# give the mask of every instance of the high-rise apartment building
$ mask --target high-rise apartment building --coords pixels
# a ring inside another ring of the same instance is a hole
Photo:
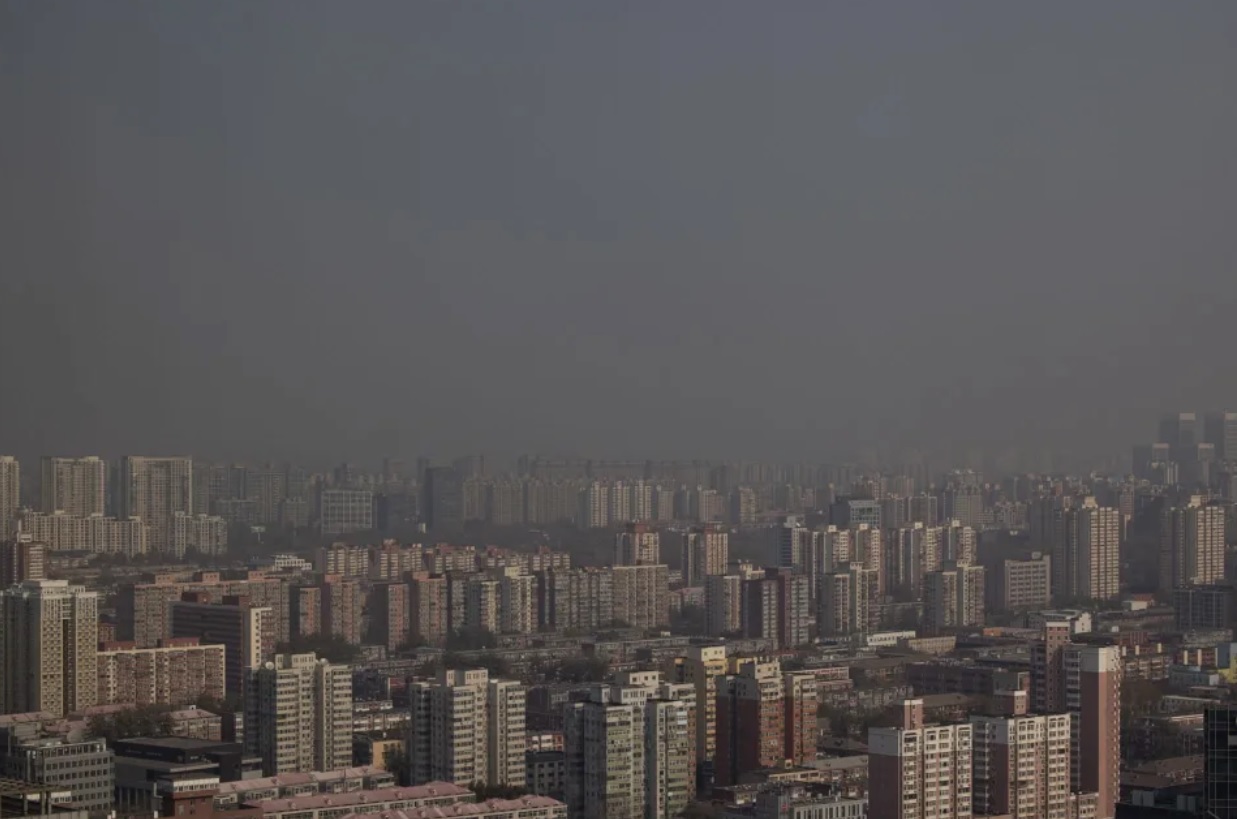
[[[626,524],[624,530],[616,535],[615,556],[614,566],[656,565],[660,563],[660,537],[658,531],[644,523],[635,522]]]
[[[71,516],[84,517],[95,515],[104,515],[106,511],[106,463],[98,457],[69,458],[45,456],[41,463],[41,488],[40,509],[46,513],[61,511]]]
[[[252,606],[246,599],[225,595],[220,603],[212,603],[209,594],[202,592],[185,592],[181,600],[171,603],[169,608],[171,636],[175,638],[196,638],[204,645],[222,645],[225,649],[226,675],[226,692],[240,697],[244,692],[248,669],[260,667],[274,656],[276,638],[272,608]]]
[[[712,526],[694,527],[682,535],[681,564],[684,584],[688,586],[704,586],[706,577],[725,574],[729,558],[728,539],[728,532]]]
[[[782,648],[797,648],[808,644],[811,638],[810,627],[813,614],[810,591],[813,581],[806,575],[794,573],[791,569],[783,567],[767,571],[768,577],[777,587],[777,625],[776,634],[778,646]]]
[[[954,519],[945,522],[940,528],[939,541],[939,550],[941,563],[951,562],[960,565],[974,564],[977,559],[978,540],[975,528],[958,520]]]
[[[819,681],[813,672],[790,672],[783,675],[784,737],[784,758],[796,765],[803,765],[815,760],[817,755],[818,717],[818,691]]]
[[[668,567],[664,565],[647,565],[617,566],[612,568],[613,582],[613,619],[637,628],[654,628],[669,625]]]
[[[319,529],[323,535],[339,535],[371,530],[375,528],[374,517],[374,496],[371,491],[358,489],[324,488],[319,492],[319,508],[318,513]]]
[[[743,580],[739,575],[722,574],[705,577],[705,621],[706,633],[711,637],[729,636],[739,632],[742,626],[742,602]]]
[[[364,593],[360,582],[335,575],[325,575],[321,584],[322,618],[322,627],[326,633],[340,638],[355,646],[361,643],[362,633],[362,616],[364,608]]]
[[[245,719],[247,751],[262,758],[263,773],[268,776],[291,772],[330,771],[351,766],[352,757],[352,703],[351,670],[346,666],[334,665],[311,654],[278,655],[246,673]]]
[[[803,571],[810,571],[809,563],[812,557],[810,553],[813,540],[813,532],[805,527],[796,519],[790,519],[783,525],[774,529],[776,538],[775,553],[777,565]]]
[[[575,629],[586,631],[596,631],[614,619],[614,574],[611,569],[590,567],[547,570],[537,573],[540,626],[556,630]]]
[[[1065,563],[1061,575],[1064,587],[1056,590],[1059,598],[1066,599],[1109,600],[1120,594],[1119,553],[1122,529],[1122,517],[1119,509],[1100,507],[1094,497],[1088,497],[1064,512],[1064,549],[1061,557]]]
[[[494,785],[524,786],[525,780],[525,690],[516,682],[490,679],[484,669],[443,669],[434,681],[411,682],[409,686],[410,716],[408,753],[413,784],[443,781],[466,785],[478,782]]]
[[[1225,532],[1225,506],[1217,503],[1205,503],[1200,496],[1193,496],[1185,505],[1166,508],[1161,516],[1160,550],[1160,570],[1161,588],[1165,593],[1182,586],[1209,585],[1221,582],[1224,578]]]
[[[192,459],[185,457],[155,457],[127,456],[121,461],[117,493],[119,518],[138,518],[149,527],[150,544],[154,551],[167,551],[172,541],[173,517],[176,512],[193,513],[193,476]]]
[[[58,716],[96,705],[98,688],[96,657],[98,644],[99,595],[63,580],[28,580],[0,593],[0,713],[46,712]]]
[[[869,816],[896,819],[969,819],[972,815],[972,766],[974,727],[969,724],[947,725],[925,725],[922,700],[908,700],[903,702],[901,726],[869,729]]]
[[[486,743],[488,784],[495,786],[525,787],[526,782],[526,708],[527,690],[519,681],[491,679],[486,684]]]
[[[1037,713],[1069,712],[1071,719],[1071,791],[1097,794],[1096,819],[1112,819],[1119,789],[1120,740],[1121,658],[1118,647],[1074,644],[1070,640],[1070,628],[1067,622],[1047,622],[1044,627],[1044,636],[1032,645],[1032,705]]]
[[[1119,648],[1112,646],[1088,646],[1071,644],[1064,647],[1062,654],[1066,707],[1071,714],[1072,746],[1077,752],[1071,759],[1071,784],[1074,792],[1097,793],[1096,819],[1110,819],[1114,816],[1119,795],[1121,678],[1122,668]]]
[[[811,578],[818,578],[828,573],[846,571],[852,563],[861,562],[858,542],[861,532],[865,535],[873,530],[864,524],[852,530],[831,525],[811,532],[804,568],[804,573]],[[813,590],[813,601],[819,593],[819,588]],[[865,539],[865,545],[870,545],[870,540]],[[879,554],[879,543],[876,550]]]
[[[453,532],[458,530],[464,525],[464,490],[462,476],[452,467],[431,467],[426,469],[423,487],[422,510],[427,529],[438,532]]]
[[[877,573],[858,563],[853,563],[848,569],[823,575],[820,579],[817,603],[817,625],[821,636],[836,637],[866,632],[871,624],[871,607],[878,597],[877,584]]]
[[[721,645],[700,645],[688,647],[686,655],[674,658],[669,667],[671,682],[691,685],[695,692],[695,759],[699,762],[710,762],[715,758],[717,734],[717,685],[727,670],[726,647]]]
[[[372,587],[369,597],[368,609],[374,637],[390,651],[394,651],[407,644],[411,635],[409,615],[410,605],[409,584],[394,582],[377,583]]]
[[[1026,713],[1026,693],[1008,692],[1009,700],[1020,704],[1008,715],[977,715],[970,718],[973,734],[973,806],[976,816],[1000,815],[1016,819],[1046,819],[1050,817],[1070,817],[1071,789],[1071,718],[1068,714],[1030,715]]]
[[[8,540],[13,538],[16,532],[16,525],[18,513],[21,507],[20,500],[21,482],[20,463],[14,456],[0,456],[0,540]]]
[[[17,539],[0,542],[0,589],[31,580],[39,580],[46,578],[46,545],[40,542],[34,542],[28,535],[20,534]]]
[[[922,596],[925,576],[942,568],[941,540],[943,527],[913,523],[901,529],[887,531],[883,570],[886,587],[889,591],[897,590],[916,598]]]
[[[984,605],[985,595],[983,566],[951,566],[941,571],[928,573],[925,577],[924,592],[924,626],[933,633],[940,634],[950,629],[982,626],[984,622]]]
[[[570,816],[596,816],[600,819],[643,819],[645,797],[644,740],[644,703],[647,699],[647,691],[599,686],[591,692],[588,700],[570,704],[565,713],[566,802]]]
[[[1005,560],[988,582],[988,608],[995,611],[1042,610],[1051,607],[1052,575],[1051,558],[1048,554],[1035,553],[1027,560]]]
[[[716,740],[717,744],[714,769],[716,782],[724,785],[737,783],[743,774],[757,769],[775,767],[783,763],[786,743],[784,695],[781,667],[778,660],[756,660],[740,661],[735,673],[724,676],[717,683]]]
[[[424,573],[417,573],[410,578],[410,632],[424,640],[428,645],[439,646],[443,645],[449,633],[447,586],[446,578],[440,575],[434,576]]]
[[[228,523],[223,517],[203,514],[194,515],[178,512],[173,514],[171,539],[169,551],[178,558],[182,558],[191,550],[203,555],[220,555],[226,553],[228,542]]]
[[[501,571],[499,579],[498,629],[501,634],[530,634],[536,631],[538,620],[536,608],[537,590],[536,580],[532,575],[524,573],[522,569],[510,567]]]

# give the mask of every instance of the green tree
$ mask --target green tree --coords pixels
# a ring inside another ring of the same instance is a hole
[[[401,786],[411,786],[411,767],[410,760],[404,747],[392,747],[385,750],[383,762],[385,769],[396,777],[397,784]]]
[[[530,793],[525,789],[520,787],[507,785],[488,785],[479,781],[473,783],[468,787],[476,794],[478,802],[493,799],[515,799]]]
[[[488,649],[494,649],[497,645],[497,641],[493,633],[482,627],[469,626],[455,631],[447,638],[446,647],[447,651],[472,651]]]
[[[91,717],[87,726],[87,734],[94,738],[104,739],[110,743],[118,740],[139,737],[148,737],[169,736],[172,731],[171,709],[167,706],[140,706]]]

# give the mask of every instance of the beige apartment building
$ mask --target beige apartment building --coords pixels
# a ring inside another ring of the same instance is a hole
[[[99,595],[63,580],[28,580],[0,593],[0,713],[44,712],[61,716],[96,704],[98,691],[96,658],[98,645]]]
[[[467,784],[482,782],[493,785],[523,786],[526,780],[525,758],[526,734],[526,691],[520,683],[503,680],[491,680],[484,669],[443,669],[434,681],[410,682],[409,756],[414,784],[439,781]]]
[[[115,519],[98,514],[82,517],[61,511],[46,513],[23,512],[21,516],[22,535],[45,544],[51,551],[85,551],[97,554],[125,555],[130,557],[147,553],[149,549],[149,529],[141,519]]]
[[[1223,582],[1225,570],[1225,505],[1216,503],[1204,503],[1201,497],[1195,495],[1185,505],[1166,509],[1162,514],[1160,546],[1161,550],[1160,579],[1162,590],[1170,593],[1174,589],[1186,586],[1207,585]]]
[[[669,625],[668,567],[664,565],[613,566],[613,587],[614,619],[636,628],[651,628]]]
[[[86,517],[105,514],[106,494],[106,462],[96,456],[73,458],[44,456],[41,463],[41,489],[40,510],[49,514],[59,511],[75,517]]]
[[[153,551],[168,551],[171,545],[173,532],[173,516],[177,511],[192,515],[193,481],[192,459],[187,457],[156,457],[126,456],[121,462],[120,485],[116,494],[119,502],[119,516],[126,519],[139,518],[149,526],[150,545]]]
[[[225,669],[225,648],[222,644],[202,645],[197,638],[171,639],[163,645],[152,648],[137,648],[133,643],[104,643],[97,655],[98,681],[98,704],[164,705],[177,706],[190,704],[203,695],[222,701],[226,694]]]
[[[352,703],[351,670],[348,666],[334,665],[311,654],[280,655],[248,672],[245,701],[246,751],[262,758],[264,776],[291,772],[330,771],[350,767],[352,758]]]

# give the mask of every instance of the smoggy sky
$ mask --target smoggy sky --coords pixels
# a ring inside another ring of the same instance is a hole
[[[926,449],[1052,445],[1106,453],[1150,436],[1160,410],[1237,408],[1236,266],[1237,4],[1144,2],[589,2],[0,2],[0,452],[137,453],[316,460],[472,452],[648,457],[833,458],[870,446]]]

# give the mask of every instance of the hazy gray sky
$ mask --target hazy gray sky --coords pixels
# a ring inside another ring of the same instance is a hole
[[[333,459],[473,451],[632,456],[827,457],[877,441],[935,447],[1051,443],[1105,451],[1149,435],[1160,409],[1235,406],[1237,59],[1237,3],[1225,2],[589,2],[16,2],[0,1],[0,452],[191,452],[222,457]]]

